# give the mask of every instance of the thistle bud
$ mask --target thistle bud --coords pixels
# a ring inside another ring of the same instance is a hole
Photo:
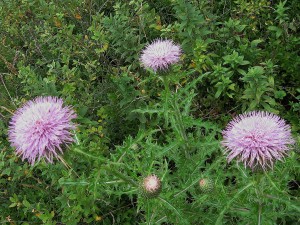
[[[155,175],[150,175],[146,177],[145,177],[141,183],[141,187],[142,193],[145,197],[150,198],[154,198],[158,196],[160,194],[162,187],[160,179]]]
[[[214,188],[214,183],[212,179],[206,178],[202,178],[201,180],[200,178],[199,185],[200,191],[204,193],[208,193],[212,191]]]

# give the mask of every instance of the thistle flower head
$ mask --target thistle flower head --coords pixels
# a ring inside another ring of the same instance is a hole
[[[158,196],[161,190],[161,182],[159,178],[155,175],[150,175],[143,179],[141,186],[142,186],[143,193],[146,197],[150,197],[149,198]]]
[[[43,157],[47,159],[48,162],[53,163],[53,157],[57,157],[59,152],[62,153],[61,145],[71,143],[73,140],[71,130],[75,129],[75,125],[70,121],[76,117],[75,112],[69,107],[63,107],[63,100],[55,97],[38,97],[33,100],[29,101],[22,107],[17,110],[13,116],[10,122],[8,134],[12,146],[16,148],[16,154],[22,156],[22,160],[26,159],[33,165],[36,161]]]
[[[142,65],[146,68],[150,68],[155,71],[167,69],[171,64],[177,63],[180,59],[181,51],[182,53],[180,46],[177,45],[172,42],[174,41],[168,40],[163,40],[157,39],[143,50],[140,58]]]
[[[224,152],[228,153],[228,163],[235,158],[244,163],[245,166],[248,166],[253,169],[258,165],[263,169],[267,166],[272,167],[275,160],[281,160],[289,150],[289,145],[294,143],[291,133],[290,126],[286,124],[286,122],[278,116],[271,113],[260,111],[252,111],[254,112],[245,113],[238,116],[229,123],[223,133],[223,138],[222,145],[226,148]]]
[[[200,179],[199,183],[199,187],[202,192],[207,193],[212,191],[214,187],[214,183],[212,179],[207,178],[203,178],[201,179]]]

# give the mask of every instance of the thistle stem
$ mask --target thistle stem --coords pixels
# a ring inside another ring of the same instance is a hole
[[[188,140],[184,127],[180,110],[177,104],[176,97],[175,95],[174,98],[171,99],[171,93],[169,85],[169,81],[168,76],[162,76],[161,78],[163,82],[165,89],[165,97],[164,101],[165,109],[164,116],[165,114],[165,120],[168,121],[166,108],[167,109],[168,109],[169,103],[170,101],[171,105],[169,105],[173,108],[174,112],[174,119],[176,123],[174,125],[178,131],[183,141],[184,141],[185,153],[186,158],[189,158],[188,150],[189,148],[188,144]]]
[[[188,144],[188,140],[184,127],[182,119],[181,113],[177,104],[176,105],[176,100],[174,100],[173,109],[174,107],[175,116],[175,120],[178,125],[178,126],[180,133],[181,136],[184,141],[185,150],[185,154],[186,158],[189,158],[188,150],[189,148]]]
[[[169,122],[168,117],[169,102],[170,94],[169,82],[168,77],[164,76],[161,77],[161,78],[163,82],[165,90],[164,102],[163,109],[164,107],[164,111],[165,125],[167,126]]]
[[[102,168],[119,178],[124,181],[134,186],[134,187],[138,187],[139,185],[129,177],[124,175],[118,171],[114,169],[109,165],[105,165],[107,166],[102,166]],[[74,148],[75,151],[82,154],[87,156],[91,158],[93,158],[99,161],[100,162],[107,162],[107,159],[102,158],[98,157],[96,157],[80,150],[81,149]],[[110,162],[110,164],[119,165],[123,163],[116,163]]]
[[[257,174],[256,175],[255,190],[258,200],[258,225],[262,224],[261,223],[261,218],[262,208],[261,197],[262,195],[261,186],[260,182],[261,184],[262,175],[264,174],[259,174],[261,173]]]
[[[138,187],[139,186],[137,182],[133,181],[130,177],[126,176],[120,172],[114,169],[109,166],[103,166],[102,168],[106,170],[108,172],[123,180],[128,183],[134,186],[134,187]]]
[[[222,221],[223,217],[225,213],[229,208],[230,206],[235,200],[236,199],[246,190],[250,187],[256,183],[252,182],[251,183],[244,187],[238,192],[233,197],[227,204],[219,215],[219,217],[218,217],[216,222],[215,225],[219,225],[223,224]]]

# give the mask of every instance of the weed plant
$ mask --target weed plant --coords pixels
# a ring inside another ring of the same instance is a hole
[[[255,0],[218,1],[174,0],[132,0],[128,1],[84,0],[38,0],[1,0],[0,7],[0,222],[4,224],[123,224],[188,224],[299,224],[300,206],[299,202],[300,168],[299,162],[300,128],[300,40],[299,36],[300,10],[298,0],[279,1]],[[76,121],[77,128],[73,133],[75,143],[63,148],[63,154],[51,164],[43,159],[33,165],[17,156],[8,139],[8,129],[13,113],[26,102],[39,96],[55,96],[63,99],[65,104],[72,106],[77,115]],[[273,167],[265,170],[247,168],[235,159],[228,163],[224,149],[220,143],[223,139],[222,131],[233,118],[242,113],[255,110],[267,111],[278,115],[290,124],[295,143],[283,160],[275,162]],[[156,39],[171,40],[182,48],[181,60],[169,66],[167,70],[154,72],[151,68],[145,68],[140,59],[143,50]]]

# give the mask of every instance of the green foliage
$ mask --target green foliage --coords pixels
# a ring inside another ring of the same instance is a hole
[[[299,224],[299,204],[300,88],[299,69],[300,65],[299,38],[300,11],[298,0],[282,1],[253,0],[217,1],[174,0],[86,1],[75,0],[59,1],[1,0],[0,5],[0,218],[1,223],[22,224],[240,224]],[[64,150],[63,158],[48,165],[42,160],[33,167],[16,156],[9,142],[7,133],[10,119],[15,110],[28,100],[38,96],[50,96],[62,97],[66,104],[73,106],[79,116],[76,120],[79,126],[75,133],[76,142]],[[234,161],[228,165],[220,144],[224,127],[233,116],[248,110],[264,110],[279,114],[290,123],[297,143],[283,162],[276,162],[274,168],[264,173],[247,169]],[[162,74],[145,70],[140,66],[139,57],[143,48],[157,38],[169,38],[183,47],[183,55],[179,64]],[[162,190],[157,198],[145,198],[140,192],[139,183],[142,178],[155,173],[162,181]],[[199,190],[199,181],[203,178],[213,181],[213,189],[209,192]]]

